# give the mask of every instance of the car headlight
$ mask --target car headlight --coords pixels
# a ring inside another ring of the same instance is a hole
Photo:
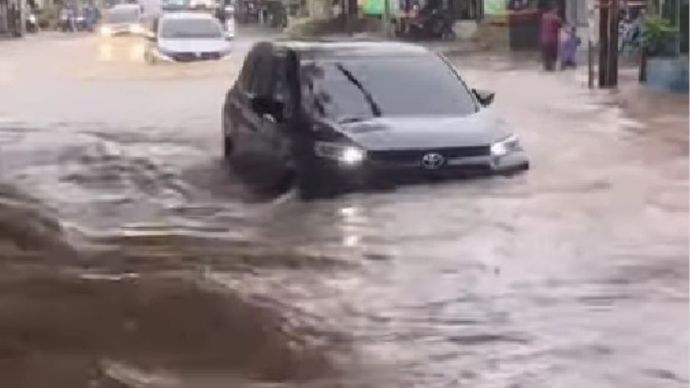
[[[522,150],[517,135],[513,134],[499,141],[493,143],[490,148],[492,156],[500,157],[508,154],[512,152]]]
[[[111,27],[107,26],[102,26],[100,29],[100,33],[105,36],[110,36],[112,33],[113,32]]]
[[[316,142],[314,148],[315,153],[317,156],[337,161],[347,165],[356,165],[362,163],[366,158],[366,152],[357,146],[345,144],[341,144],[329,142]]]

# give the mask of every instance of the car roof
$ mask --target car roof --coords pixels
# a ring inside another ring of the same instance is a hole
[[[432,52],[421,46],[414,44],[399,42],[367,40],[335,41],[322,40],[310,41],[287,40],[271,42],[275,47],[296,52],[303,59],[322,59],[348,57],[362,57],[407,56],[425,56],[432,55]]]
[[[140,11],[140,6],[136,4],[117,4],[110,8],[109,11],[116,10],[121,10],[130,9]]]
[[[171,13],[166,13],[161,16],[161,20],[166,19],[209,19],[216,20],[213,16],[207,13],[195,12],[175,12]]]

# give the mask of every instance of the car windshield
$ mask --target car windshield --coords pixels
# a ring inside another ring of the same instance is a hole
[[[190,5],[191,1],[189,0],[165,0],[161,2],[161,7],[164,9],[181,9],[188,8],[192,7]]]
[[[109,23],[136,23],[139,19],[139,10],[135,8],[123,8],[119,9],[113,9],[107,12],[105,16],[105,21]]]
[[[163,22],[160,36],[163,38],[183,39],[188,38],[218,38],[222,36],[221,27],[213,19],[170,19]]]
[[[326,117],[339,121],[352,120],[381,116],[454,115],[466,115],[476,112],[477,108],[474,100],[466,86],[444,61],[434,55],[422,57],[407,57],[347,59],[340,61],[316,62],[307,65],[302,69],[309,74],[308,78],[313,80],[314,96],[316,108]]]

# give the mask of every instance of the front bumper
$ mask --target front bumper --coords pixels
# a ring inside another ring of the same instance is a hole
[[[502,157],[484,156],[468,157],[449,159],[441,166],[435,169],[428,169],[423,167],[421,162],[403,164],[399,163],[387,163],[369,159],[358,165],[344,165],[335,161],[327,160],[319,161],[321,173],[319,176],[343,188],[358,188],[384,186],[402,184],[427,183],[431,181],[449,180],[476,177],[498,175],[511,175],[529,169],[529,161],[524,151],[516,151]]]
[[[143,36],[145,33],[145,29],[140,25],[110,25],[106,26],[101,26],[98,31],[100,36],[106,38],[120,36]]]
[[[197,62],[217,60],[221,60],[227,57],[230,51],[224,52],[202,52],[196,53],[196,52],[164,53],[157,49],[153,49],[151,52],[154,57],[159,61],[166,62]]]

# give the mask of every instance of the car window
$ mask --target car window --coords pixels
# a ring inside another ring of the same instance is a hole
[[[162,0],[161,5],[162,9],[170,9],[168,10],[177,9],[186,9],[190,8],[190,0]]]
[[[164,19],[162,23],[160,34],[161,38],[174,39],[216,38],[222,38],[222,29],[215,19],[195,19],[191,18],[187,19],[179,18],[181,19]]]
[[[270,47],[264,46],[258,48],[256,59],[253,65],[254,69],[249,90],[251,94],[263,96],[271,96],[273,92],[272,90],[273,74],[273,62],[272,53]]]
[[[117,9],[112,9],[106,12],[104,16],[105,22],[110,23],[134,23],[138,21],[140,16],[140,12],[138,8],[119,8]]]
[[[467,115],[477,111],[476,103],[470,92],[462,81],[441,58],[434,56],[421,56],[405,58],[393,57],[387,58],[345,59],[337,61],[314,62],[303,66],[302,71],[304,75],[312,80],[311,91],[313,95],[315,107],[320,114],[335,120],[381,116],[440,115]]]
[[[295,84],[296,86],[296,81],[290,72],[289,59],[288,53],[284,52],[280,52],[274,57],[273,66],[273,97],[278,101],[282,102],[284,106],[283,116],[287,121],[295,116],[295,110],[297,107],[297,98]]]
[[[256,50],[252,50],[246,57],[241,70],[238,80],[238,85],[240,89],[244,92],[248,92],[250,88],[253,74],[256,67],[255,65],[257,56]]]

